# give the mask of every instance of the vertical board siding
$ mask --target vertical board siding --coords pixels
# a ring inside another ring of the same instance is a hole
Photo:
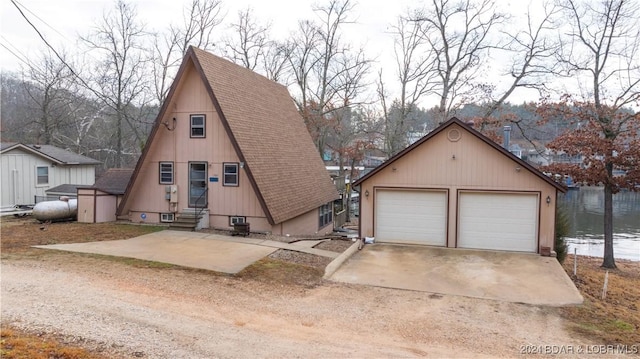
[[[1,206],[6,207],[18,204],[33,204],[35,200],[35,196],[46,196],[45,190],[64,184],[93,185],[95,181],[95,165],[53,165],[51,161],[36,155],[16,149],[2,154],[0,157],[2,175],[1,186]],[[39,166],[47,166],[49,169],[49,183],[46,185],[37,185],[36,168]],[[13,179],[14,173],[18,173],[16,179]]]
[[[116,208],[117,196],[98,191],[95,199],[96,203],[96,223],[107,222],[112,222],[116,220]]]
[[[333,232],[333,222],[328,224],[322,228],[318,228],[319,222],[319,209],[314,209],[303,214],[281,224],[283,225],[278,224],[273,226],[272,232],[275,234],[284,235],[288,234],[293,236],[298,235],[305,235],[314,234],[308,229],[313,228],[317,228],[316,234],[320,234],[324,235]]]
[[[95,223],[94,201],[96,200],[95,193],[95,189],[78,189],[78,214],[77,218],[78,222],[85,223]]]
[[[208,182],[208,205],[213,227],[221,223],[225,227],[229,227],[226,216],[240,215],[250,217],[266,217],[244,169],[239,169],[239,187],[223,187],[223,163],[240,161],[217,113],[201,78],[191,65],[186,70],[177,88],[176,94],[168,105],[168,109],[159,130],[150,146],[148,154],[139,174],[133,190],[135,194],[131,198],[130,212],[170,212],[169,201],[165,199],[165,185],[159,184],[159,162],[169,161],[174,163],[174,184],[178,186],[178,212],[188,207],[189,169],[189,162],[208,162],[207,177],[218,177],[218,182]],[[190,138],[190,115],[205,115],[205,138]],[[133,220],[138,220],[140,216],[132,215]]]
[[[551,185],[518,164],[457,125],[453,124],[392,163],[361,184],[360,236],[374,236],[374,188],[379,187],[401,187],[443,189],[449,189],[449,208],[448,247],[455,247],[457,232],[457,190],[464,190],[540,192],[540,224],[539,245],[553,247],[556,189]],[[458,129],[462,136],[458,141],[450,141],[446,136],[451,129]],[[551,206],[544,203],[547,196],[552,198]],[[370,197],[363,195],[368,189]]]

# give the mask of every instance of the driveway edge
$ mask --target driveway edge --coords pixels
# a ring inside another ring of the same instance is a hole
[[[356,252],[357,252],[360,245],[360,239],[358,239],[346,250],[337,257],[325,267],[325,273],[323,277],[325,279],[329,279],[342,264]]]

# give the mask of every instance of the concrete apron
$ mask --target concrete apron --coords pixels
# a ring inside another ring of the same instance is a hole
[[[173,264],[181,266],[234,274],[239,272],[246,267],[277,250],[279,248],[230,241],[225,238],[221,240],[220,236],[205,233],[174,231],[166,230],[124,240],[35,246],[39,248],[133,258],[144,260]]]
[[[375,244],[367,245],[344,263],[329,279],[341,282],[455,295],[529,304],[554,306],[575,305],[583,302],[583,298],[555,258],[523,253],[470,250],[409,245]]]

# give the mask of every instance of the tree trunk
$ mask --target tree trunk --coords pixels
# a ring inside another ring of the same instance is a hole
[[[355,172],[354,168],[356,164],[356,160],[352,160],[351,162],[350,177],[350,181],[348,186],[346,189],[346,223],[351,222],[351,211],[350,209],[351,205],[351,199],[352,185],[354,181],[354,172]]]
[[[604,256],[602,266],[604,268],[609,268],[613,269],[616,268],[614,257],[613,244],[613,208],[612,203],[613,201],[612,184],[605,184],[604,189]],[[606,167],[610,167],[608,163]]]
[[[122,114],[118,108],[116,127],[117,125],[116,132],[116,138],[117,136],[116,143],[116,150],[115,167],[117,168],[121,168],[122,166],[122,151],[123,147],[122,140]]]

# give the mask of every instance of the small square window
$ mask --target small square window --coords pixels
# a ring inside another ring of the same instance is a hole
[[[190,118],[190,136],[193,138],[204,138],[206,133],[205,130],[205,115],[191,115]]]
[[[244,216],[230,216],[229,219],[229,225],[233,227],[236,224],[242,224],[246,223],[246,217]]]
[[[159,180],[160,184],[173,184],[174,180],[173,179],[173,162],[160,162],[159,167]]]
[[[46,166],[37,166],[37,180],[36,184],[39,185],[45,185],[49,184],[49,168]]]
[[[223,163],[224,170],[223,185],[226,186],[238,186],[239,184],[238,171],[239,167],[238,163]]]
[[[163,222],[174,222],[175,218],[175,217],[174,213],[160,213],[160,221]]]

